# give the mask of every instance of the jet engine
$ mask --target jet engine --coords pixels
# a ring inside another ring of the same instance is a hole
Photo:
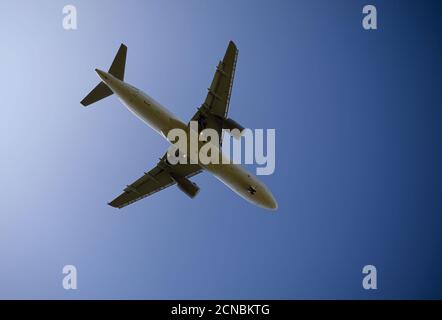
[[[170,175],[175,182],[176,182],[179,189],[191,198],[194,198],[198,193],[200,189],[197,185],[188,179],[189,178],[179,176],[173,173],[170,173]]]
[[[230,118],[226,118],[223,122],[223,129],[227,129],[231,131],[235,129],[239,130],[240,134],[232,134],[233,137],[237,139],[241,138],[241,134],[244,129],[244,127],[237,123],[237,122]]]

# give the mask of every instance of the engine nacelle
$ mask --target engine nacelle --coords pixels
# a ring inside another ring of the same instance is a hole
[[[175,182],[176,182],[179,189],[191,198],[194,198],[198,193],[200,189],[197,185],[185,177],[181,177],[172,173],[170,175]]]
[[[231,131],[235,129],[239,130],[239,134],[232,134],[233,137],[237,139],[239,139],[241,136],[242,132],[245,128],[232,119],[230,118],[228,118],[223,121],[223,129],[227,129]]]

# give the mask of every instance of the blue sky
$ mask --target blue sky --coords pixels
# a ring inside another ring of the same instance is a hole
[[[361,27],[363,1],[222,1],[131,1],[69,1],[78,9],[78,30],[68,32],[62,28],[62,3],[54,1],[23,1],[0,5],[2,107],[0,121],[1,172],[0,231],[0,298],[86,298],[185,299],[240,298],[258,299],[353,298],[442,298],[441,221],[441,90],[440,6],[439,2],[373,1],[378,10],[378,31],[366,31]],[[203,101],[217,63],[222,57],[229,40],[234,40],[240,50],[229,115],[248,128],[274,128],[276,132],[276,173],[262,178],[278,199],[279,208],[275,215],[249,204],[205,172],[193,179],[202,189],[193,201],[173,187],[120,211],[106,205],[129,183],[153,166],[166,149],[168,143],[126,110],[114,96],[85,109],[78,103],[98,81],[93,68],[107,69],[122,41],[128,46],[126,80],[155,98],[186,122]],[[362,288],[362,266],[373,263],[378,269],[378,291],[367,291]],[[62,268],[71,263],[78,269],[78,289],[70,292],[62,288]]]

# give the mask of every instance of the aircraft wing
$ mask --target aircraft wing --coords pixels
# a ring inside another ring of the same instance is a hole
[[[223,119],[227,117],[235,70],[238,53],[238,49],[234,43],[230,41],[223,60],[219,62],[213,79],[204,103],[198,111],[192,118],[191,121],[196,121],[200,120],[202,115],[209,113]],[[205,117],[206,124],[205,127],[209,127],[221,132],[221,123],[213,117]]]
[[[171,173],[179,176],[188,178],[202,172],[201,167],[193,164],[177,164],[172,166],[165,163],[166,155],[165,155],[156,166],[148,172],[145,172],[143,176],[125,188],[122,194],[108,204],[113,207],[121,208],[126,206],[151,195],[176,183],[174,179],[173,180],[170,174]]]

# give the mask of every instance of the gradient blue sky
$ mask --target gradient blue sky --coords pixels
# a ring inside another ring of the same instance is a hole
[[[306,298],[442,298],[441,220],[442,206],[441,99],[441,2],[379,1],[136,1],[17,1],[0,4],[1,66],[0,175],[0,298],[127,298],[148,299],[171,298],[279,298],[283,299]],[[85,109],[78,103],[98,81],[93,68],[108,68],[121,41],[128,46],[126,80],[151,95],[184,120],[188,120],[203,101],[217,62],[222,58],[229,39],[236,42],[240,51],[229,115],[249,128],[276,128],[276,173],[263,179],[280,203],[276,215],[245,202],[207,173],[194,177],[203,191],[192,201],[174,187],[119,211],[106,205],[127,185],[156,163],[168,144],[123,107],[114,96]],[[363,4],[377,5],[379,30],[369,32],[361,28]],[[378,269],[378,291],[362,290],[362,266],[373,263]],[[78,8],[78,31],[67,31],[62,28],[62,7],[73,3]],[[62,267],[73,263],[78,269],[78,291],[65,291],[62,287]]]

